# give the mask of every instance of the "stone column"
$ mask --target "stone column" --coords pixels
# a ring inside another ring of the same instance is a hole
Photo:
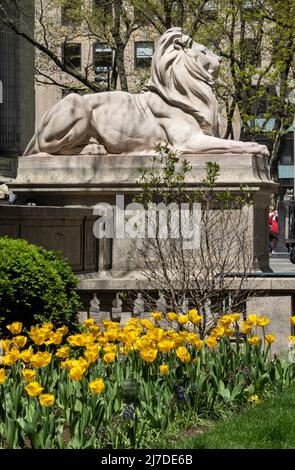
[[[34,132],[35,120],[34,73],[34,49],[25,39],[0,24],[0,77],[3,87],[3,103],[0,104],[0,174],[7,176],[15,176],[16,170],[17,157],[21,155]],[[31,15],[26,1],[26,16],[24,20],[29,31],[34,32],[34,12],[33,5]],[[12,4],[7,12],[11,18],[17,18],[19,13]]]

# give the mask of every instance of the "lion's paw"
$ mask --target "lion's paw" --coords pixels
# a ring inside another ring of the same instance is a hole
[[[266,145],[261,145],[257,143],[253,142],[252,145],[252,149],[253,153],[263,156],[268,157],[269,155],[269,151]]]
[[[87,145],[81,150],[80,155],[106,155],[107,153],[107,152],[104,146],[98,144],[92,143]]]

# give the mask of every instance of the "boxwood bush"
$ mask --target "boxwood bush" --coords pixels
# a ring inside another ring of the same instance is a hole
[[[5,333],[5,325],[13,321],[21,321],[25,326],[51,320],[54,324],[67,324],[71,329],[75,329],[78,323],[77,314],[81,306],[79,297],[75,290],[78,279],[73,273],[69,265],[59,252],[49,251],[20,239],[11,239],[5,237],[0,239],[0,332]]]

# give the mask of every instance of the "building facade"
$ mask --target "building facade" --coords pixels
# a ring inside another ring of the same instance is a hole
[[[34,63],[35,57],[34,48],[26,41],[7,28],[0,25],[0,80],[1,84],[0,115],[0,175],[8,177],[14,177],[16,173],[17,163],[18,156],[22,155],[25,148],[34,131],[35,119],[35,97],[34,74]],[[26,21],[32,33],[34,29],[33,10],[26,20]],[[13,5],[11,1],[10,15],[16,17],[19,13]]]

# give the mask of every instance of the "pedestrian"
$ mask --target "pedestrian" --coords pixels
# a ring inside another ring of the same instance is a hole
[[[275,208],[271,207],[270,209],[269,218],[269,229],[270,247],[270,251],[273,253],[275,250],[277,245],[278,239],[278,214]]]

